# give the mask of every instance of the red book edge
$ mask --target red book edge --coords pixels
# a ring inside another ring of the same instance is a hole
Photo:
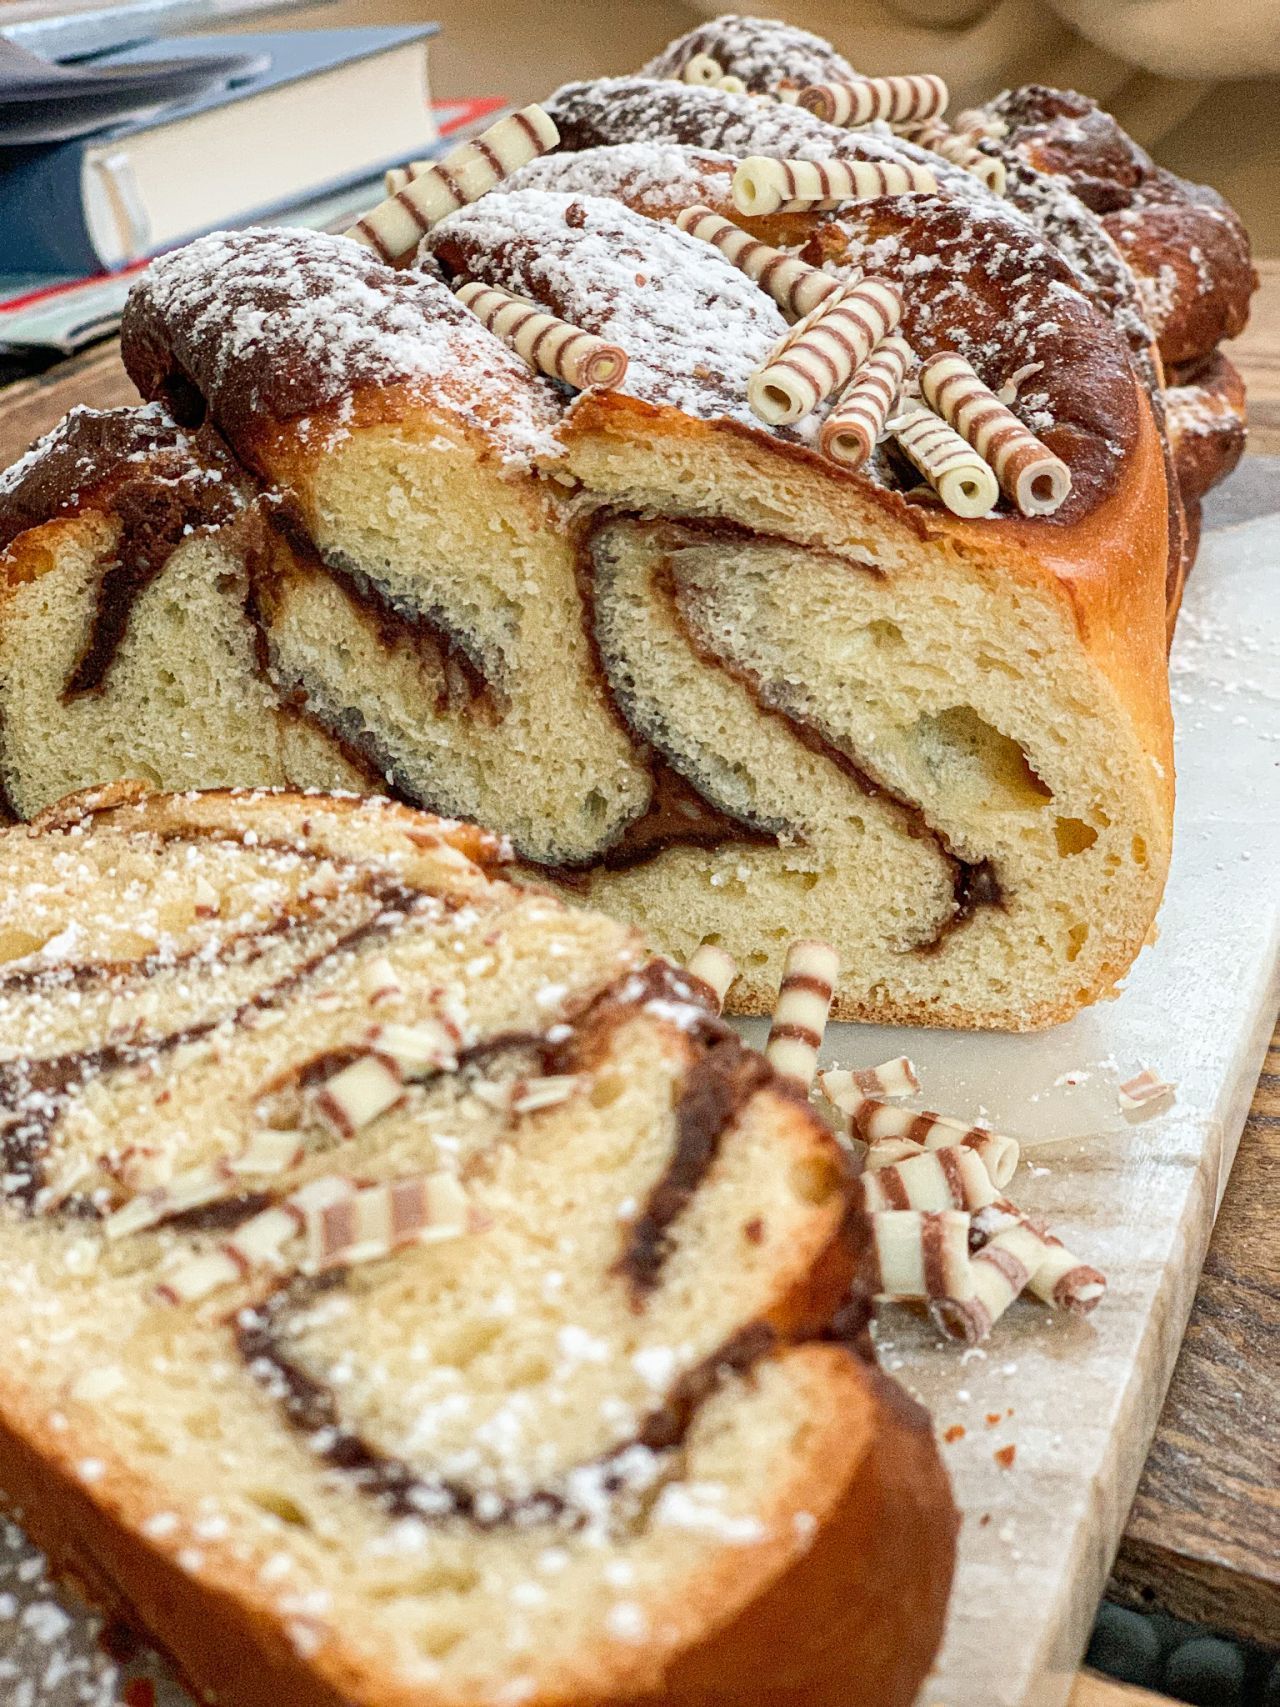
[[[43,287],[0,302],[0,315],[19,311],[32,306],[107,280],[126,278],[145,269],[154,257],[148,256],[120,269],[67,280],[56,285]],[[505,98],[498,96],[482,96],[460,101],[444,101],[433,103],[433,108],[439,116],[439,136],[446,137],[507,105]]]

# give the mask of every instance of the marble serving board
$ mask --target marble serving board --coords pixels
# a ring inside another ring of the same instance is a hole
[[[1081,1322],[1026,1301],[1013,1305],[987,1347],[963,1352],[903,1310],[886,1309],[877,1327],[882,1362],[931,1409],[964,1518],[959,1567],[944,1646],[918,1707],[1060,1707],[1066,1702],[1166,1391],[1212,1227],[1280,1001],[1280,513],[1280,461],[1251,459],[1216,505],[1180,621],[1172,662],[1180,780],[1176,852],[1157,942],[1143,953],[1120,997],[1051,1032],[1024,1037],[832,1026],[823,1055],[827,1065],[865,1065],[905,1051],[918,1063],[927,1106],[987,1121],[1024,1139],[1024,1160],[1010,1193],[1048,1218],[1077,1254],[1107,1271],[1111,1289],[1093,1317]],[[15,1528],[0,1523],[0,1701],[11,1707],[181,1707],[187,1699],[145,1653],[118,1666],[102,1649],[97,1622],[44,1576],[41,1561]],[[1122,1113],[1115,1088],[1144,1065],[1177,1084],[1176,1100],[1143,1120]],[[763,1025],[749,1021],[742,1029],[762,1042]]]

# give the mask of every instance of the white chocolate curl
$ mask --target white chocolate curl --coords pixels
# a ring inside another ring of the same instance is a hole
[[[856,469],[864,463],[874,450],[900,394],[909,367],[914,359],[910,346],[900,337],[890,336],[885,338],[857,372],[822,423],[819,436],[820,449],[825,456],[843,466]]]
[[[770,425],[790,425],[815,409],[825,398],[844,387],[884,338],[895,330],[902,312],[903,298],[898,285],[875,277],[859,282],[800,336],[789,342],[782,355],[755,372],[748,384],[748,399],[756,416]]]
[[[738,973],[737,963],[727,951],[716,945],[704,941],[690,958],[685,968],[690,976],[698,979],[712,990],[715,997],[717,1011],[722,1010],[725,998]]]
[[[345,233],[393,266],[402,263],[413,253],[422,235],[450,213],[482,197],[516,169],[554,148],[560,139],[555,123],[536,103],[507,116],[475,138],[436,161],[410,163],[407,180]]]
[[[725,92],[737,94],[745,94],[749,93],[746,83],[736,75],[729,74],[720,77],[714,86]]]
[[[944,124],[931,122],[910,130],[910,141],[961,167],[980,179],[993,194],[1004,196],[1007,185],[1007,172],[1004,162],[976,147],[971,136],[955,132]]]
[[[1000,486],[1025,516],[1054,514],[1072,490],[1070,470],[994,395],[964,358],[951,352],[932,356],[922,364],[918,381],[924,398],[994,471]]]
[[[533,368],[582,389],[594,388],[615,389],[625,377],[629,360],[624,350],[553,316],[511,292],[478,283],[467,283],[456,288],[456,297],[491,331],[501,338]]]
[[[903,1210],[879,1212],[872,1216],[871,1290],[877,1296],[901,1299],[947,1300],[962,1304],[972,1298],[974,1289],[969,1247],[970,1216],[962,1211]]]
[[[831,295],[843,289],[841,281],[781,250],[758,241],[732,222],[703,205],[694,205],[680,211],[675,221],[679,229],[717,248],[727,260],[768,293],[793,320],[805,316]]]
[[[776,213],[838,207],[842,202],[909,193],[929,193],[937,190],[937,179],[928,167],[909,160],[869,161],[839,161],[778,160],[760,156],[748,156],[735,170],[732,187],[734,207],[745,216],[758,217]]]
[[[955,1146],[969,1147],[981,1157],[996,1187],[1003,1188],[1016,1170],[1021,1149],[1015,1139],[931,1111],[917,1112],[893,1106],[864,1093],[854,1083],[832,1085],[835,1074],[823,1076],[823,1089],[835,1106],[849,1118],[851,1134],[869,1145],[868,1168],[888,1166],[920,1153]]]
[[[1003,1226],[970,1256],[970,1284],[968,1293],[932,1299],[929,1312],[942,1331],[971,1345],[985,1339],[1013,1300],[1026,1288],[1041,1255],[1041,1240],[1027,1221],[1016,1217]]]
[[[799,91],[798,104],[830,123],[847,127],[862,126],[876,119],[895,125],[915,123],[939,116],[947,106],[950,92],[942,78],[933,74],[858,79],[853,81],[811,85]]]
[[[907,1056],[899,1056],[873,1067],[861,1069],[831,1069],[819,1075],[819,1084],[825,1096],[838,1108],[843,1107],[838,1099],[852,1089],[866,1096],[892,1098],[915,1094],[921,1088],[913,1062]]]
[[[893,1165],[864,1173],[860,1179],[864,1207],[870,1212],[911,1209],[934,1211],[953,1209],[972,1213],[997,1201],[999,1195],[978,1152],[963,1146],[948,1146],[932,1151],[923,1151]]]
[[[988,515],[999,499],[999,485],[994,473],[982,457],[956,431],[930,409],[912,406],[890,421],[886,427],[910,461],[922,473],[949,511],[958,516],[972,519]]]
[[[804,941],[792,944],[788,950],[778,997],[765,1050],[766,1058],[778,1072],[806,1090],[812,1085],[839,970],[839,959],[828,943]]]
[[[724,69],[715,58],[705,53],[699,53],[692,56],[682,69],[681,78],[687,84],[707,86],[717,86],[725,75]]]

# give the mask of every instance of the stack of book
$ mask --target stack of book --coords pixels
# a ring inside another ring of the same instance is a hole
[[[113,328],[132,277],[152,255],[216,227],[269,221],[341,228],[380,197],[386,168],[429,154],[503,105],[496,97],[432,106],[428,80],[428,43],[437,26],[306,29],[285,33],[164,35],[172,26],[223,22],[228,14],[280,8],[280,0],[60,0],[20,0],[0,8],[0,352],[70,352]]]

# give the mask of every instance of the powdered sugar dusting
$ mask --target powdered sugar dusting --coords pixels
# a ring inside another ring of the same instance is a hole
[[[345,238],[307,231],[253,230],[214,233],[154,262],[130,298],[122,337],[127,365],[142,384],[153,383],[157,340],[201,388],[219,421],[233,431],[263,414],[287,420],[347,399],[358,387],[404,383],[430,388],[433,401],[454,401],[493,431],[505,455],[516,462],[553,450],[559,394],[479,324],[437,280],[412,270],[394,271]]]
[[[623,391],[650,403],[670,405],[702,419],[730,418],[758,428],[745,397],[750,374],[787,327],[774,301],[709,246],[671,226],[657,224],[617,202],[594,197],[528,190],[490,195],[450,216],[430,237],[431,248],[492,282],[541,302],[573,324],[623,346],[630,360]]]
[[[503,185],[508,192],[529,189],[616,197],[642,212],[657,214],[673,206],[692,205],[722,186],[737,164],[733,155],[666,142],[641,141],[587,149],[579,152],[545,155],[518,170]]]
[[[679,77],[685,65],[697,54],[706,54],[718,61],[724,72],[741,78],[753,91],[773,91],[784,86],[794,88],[821,81],[847,80],[857,75],[850,63],[823,38],[775,19],[726,14],[681,36],[641,69],[643,75],[656,78]]]

